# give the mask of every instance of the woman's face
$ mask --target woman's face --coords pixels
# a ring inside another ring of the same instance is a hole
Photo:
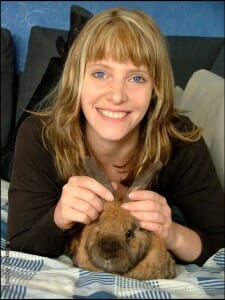
[[[119,141],[128,137],[138,130],[140,122],[145,115],[148,109],[153,89],[153,84],[147,69],[145,66],[137,67],[131,62],[127,63],[119,63],[112,60],[101,60],[99,61],[89,62],[86,67],[82,91],[81,98],[81,104],[82,110],[86,119],[86,133],[94,139],[101,139],[109,141]]]

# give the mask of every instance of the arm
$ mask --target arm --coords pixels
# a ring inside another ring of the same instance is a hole
[[[186,222],[186,227],[179,224],[173,223],[171,231],[171,236],[167,240],[169,248],[183,261],[191,261],[200,265],[220,248],[224,247],[224,193],[220,184],[208,149],[203,139],[195,143],[175,148],[175,151],[170,163],[165,168],[160,177],[160,193],[165,196],[170,207],[177,206],[182,213]],[[181,256],[177,255],[179,252]]]
[[[191,262],[201,264],[210,256],[215,253],[218,249],[224,247],[224,195],[216,174],[212,161],[205,143],[202,140],[196,143],[184,145],[180,147],[174,148],[174,154],[168,165],[164,167],[159,177],[159,188],[155,191],[136,191],[131,193],[131,199],[136,200],[126,204],[127,208],[138,219],[141,226],[146,229],[155,232],[155,234],[164,239],[168,248],[177,258],[183,262]],[[175,205],[182,213],[186,222],[185,226],[172,221],[171,214],[171,210]]]
[[[55,224],[53,220],[54,209],[60,195],[62,184],[58,178],[51,155],[44,148],[41,141],[41,124],[33,117],[28,117],[21,126],[18,133],[15,150],[12,172],[10,180],[9,197],[8,229],[7,233],[9,242],[9,247],[13,250],[35,253],[40,255],[57,256],[63,253],[67,234],[62,232]]]
[[[8,239],[10,242],[10,248],[14,250],[28,252],[51,257],[55,257],[63,254],[66,241],[69,236],[75,232],[80,223],[89,223],[97,218],[103,207],[102,198],[111,201],[114,197],[105,187],[92,178],[85,176],[73,176],[69,178],[67,182],[63,183],[58,177],[51,154],[44,148],[41,139],[41,124],[34,116],[27,119],[21,126],[17,137],[12,174],[10,181],[9,196],[8,233]]]

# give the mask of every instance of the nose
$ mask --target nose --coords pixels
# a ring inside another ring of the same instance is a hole
[[[101,254],[105,259],[109,259],[117,256],[120,249],[122,249],[122,246],[119,240],[112,237],[106,237],[108,238],[103,238],[98,242],[98,246],[101,252]]]
[[[107,99],[113,103],[114,104],[119,104],[125,102],[127,98],[125,83],[121,80],[112,80],[114,81],[110,82],[107,97]]]

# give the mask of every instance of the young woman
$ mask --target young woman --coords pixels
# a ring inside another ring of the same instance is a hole
[[[198,128],[173,107],[174,87],[173,75],[164,37],[153,20],[141,11],[115,8],[100,13],[90,19],[74,42],[70,49],[60,81],[54,93],[50,96],[51,102],[49,108],[29,116],[21,125],[17,138],[9,194],[8,237],[10,249],[52,257],[56,257],[63,253],[66,242],[71,234],[79,227],[79,223],[88,224],[97,219],[103,208],[102,198],[111,202],[113,197],[109,190],[92,178],[85,176],[82,163],[85,156],[93,156],[108,176],[117,192],[123,195],[134,178],[152,162],[161,160],[163,167],[158,177],[158,183],[152,191],[147,190],[135,191],[130,194],[131,201],[124,206],[139,222],[142,228],[152,231],[164,240],[168,248],[178,261],[201,264],[220,248],[224,246],[224,204],[223,191],[219,183],[209,152]],[[182,218],[176,219],[177,211]]]

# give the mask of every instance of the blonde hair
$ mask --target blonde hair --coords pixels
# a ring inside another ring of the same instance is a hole
[[[88,150],[85,140],[84,127],[84,117],[81,110],[80,100],[85,68],[88,61],[92,61],[110,58],[122,63],[131,61],[138,66],[142,65],[147,66],[154,85],[154,90],[147,114],[141,122],[140,148],[135,150],[139,152],[135,159],[135,166],[133,166],[133,177],[137,175],[148,163],[160,160],[166,165],[171,155],[173,137],[190,143],[200,138],[200,131],[194,126],[188,131],[179,131],[172,121],[175,117],[178,121],[181,117],[173,107],[174,89],[174,82],[172,70],[165,39],[156,23],[146,14],[138,10],[130,10],[122,8],[113,8],[100,13],[92,17],[84,27],[70,48],[61,79],[52,95],[53,103],[48,109],[39,113],[43,122],[43,140],[45,145],[50,147],[54,154],[56,167],[61,178],[66,180],[73,175],[82,173],[82,161]]]

